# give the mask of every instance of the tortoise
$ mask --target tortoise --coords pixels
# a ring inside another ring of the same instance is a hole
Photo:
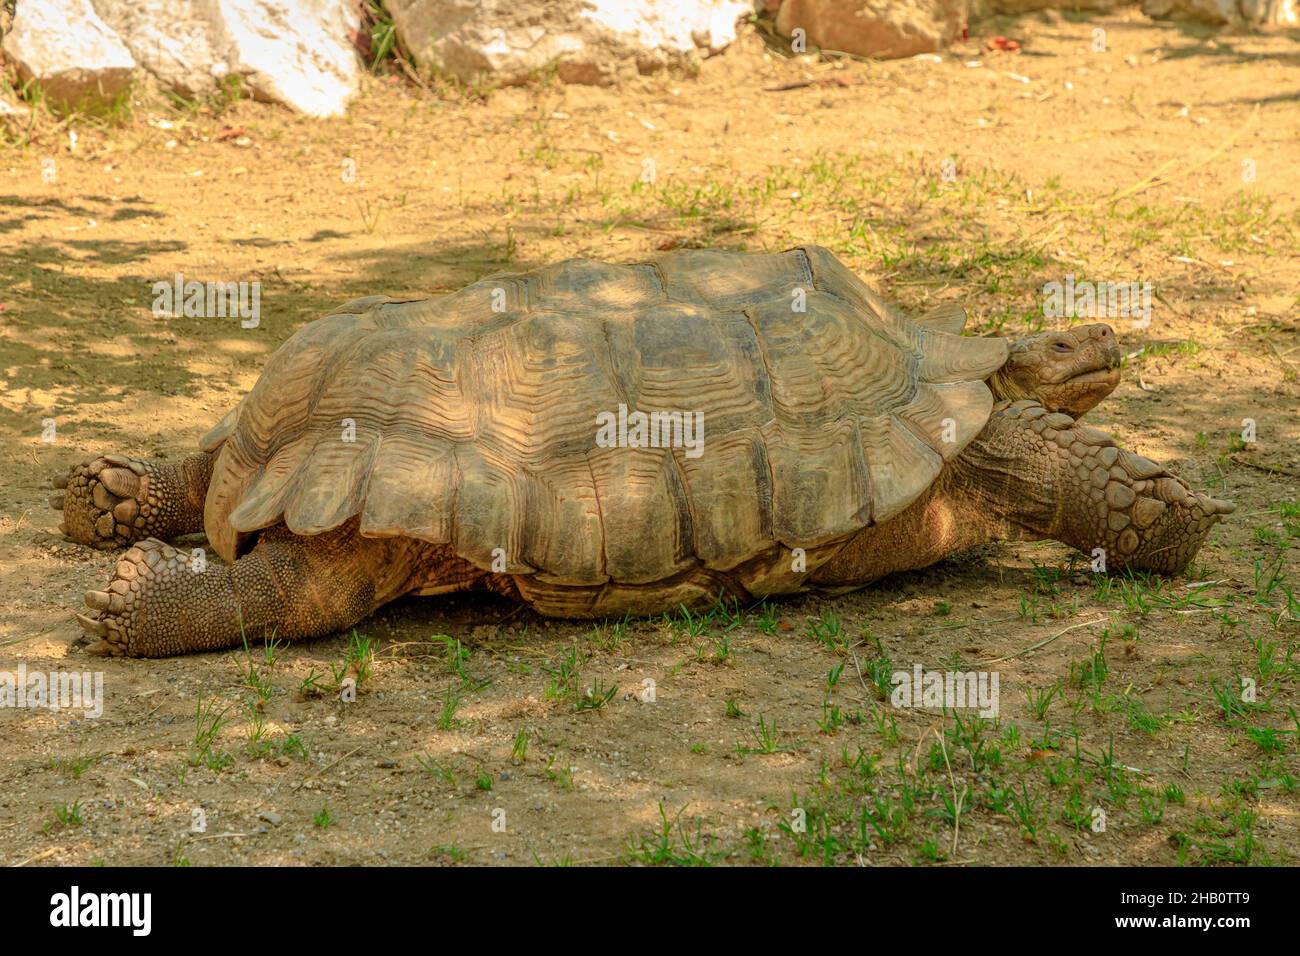
[[[491,276],[443,298],[360,298],[301,328],[272,355],[252,391],[200,441],[200,453],[172,463],[106,454],[54,480],[64,532],[74,540],[105,549],[129,546],[105,590],[88,591],[79,620],[97,654],[156,656],[235,646],[248,637],[307,638],[346,629],[397,596],[487,588],[556,618],[606,618],[655,613],[725,598],[746,601],[813,590],[839,593],[993,540],[1056,539],[1119,567],[1178,574],[1232,504],[1192,492],[1184,481],[1077,420],[1118,385],[1120,352],[1112,329],[1098,323],[1021,339],[963,336],[964,312],[950,305],[909,320],[824,249],[810,244],[772,255],[688,249],[635,265],[572,259],[524,273]],[[221,562],[159,540],[202,531]]]

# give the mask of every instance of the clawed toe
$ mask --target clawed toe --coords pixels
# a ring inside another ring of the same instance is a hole
[[[104,591],[87,591],[83,598],[84,603],[93,610],[106,611],[115,614],[121,613],[125,609],[124,593],[111,593]],[[120,582],[115,581],[113,585],[114,589]]]
[[[1134,527],[1139,528],[1141,547],[1131,558],[1137,566],[1168,574],[1179,573],[1185,569],[1199,550],[1214,525],[1236,509],[1233,503],[1190,491],[1180,481],[1177,488],[1172,488],[1173,482],[1162,478],[1151,497],[1143,497],[1133,507]]]
[[[74,617],[87,637],[94,639],[86,648],[88,653],[98,656],[124,656],[129,654],[129,621],[124,620],[121,615],[124,606],[120,597],[103,592],[92,591],[85,594],[84,602],[91,610],[101,612],[97,619],[81,613],[74,613]]]
[[[1233,513],[1237,508],[1233,502],[1194,492],[1183,479],[1167,475],[1156,478],[1151,491],[1153,496],[1151,500],[1176,505],[1195,506],[1208,516],[1223,516]]]
[[[143,462],[117,455],[104,455],[73,467],[67,475],[54,478],[51,483],[58,492],[49,498],[50,507],[62,513],[61,530],[74,540],[101,550],[108,550],[125,546],[147,533],[152,504],[149,495],[149,469]]]
[[[84,592],[83,602],[90,613],[75,613],[76,620],[92,642],[87,648],[88,653],[104,656],[133,656],[149,652],[147,641],[141,643],[141,630],[150,626],[150,601],[158,598],[157,589],[159,584],[190,565],[184,553],[157,539],[148,538],[131,546],[116,564],[112,578],[104,589]]]
[[[107,632],[107,627],[102,621],[91,618],[83,614],[74,612],[75,618],[85,632],[89,635],[100,637],[104,637]]]

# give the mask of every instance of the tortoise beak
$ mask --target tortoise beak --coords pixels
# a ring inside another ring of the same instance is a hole
[[[1120,366],[1116,365],[1083,373],[1066,380],[1071,383],[1085,385],[1104,385],[1111,389],[1117,386],[1121,379]]]

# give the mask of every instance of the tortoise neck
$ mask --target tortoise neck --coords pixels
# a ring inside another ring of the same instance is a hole
[[[1034,398],[1029,392],[1015,381],[1007,372],[1007,367],[1003,366],[995,371],[985,382],[993,393],[995,403],[1020,400]]]

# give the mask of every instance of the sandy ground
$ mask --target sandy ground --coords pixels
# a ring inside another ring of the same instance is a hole
[[[252,101],[192,108],[145,97],[115,123],[41,121],[10,133],[0,155],[0,566],[0,670],[103,672],[104,714],[0,707],[0,862],[55,864],[648,863],[1295,864],[1300,842],[1300,599],[1294,598],[1299,540],[1300,194],[1300,47],[1294,37],[1215,36],[1131,16],[1079,22],[1048,16],[988,25],[941,62],[858,63],[785,58],[753,32],[694,77],[650,76],[617,90],[540,85],[473,95],[374,78],[347,120],[314,123]],[[1239,505],[1183,579],[1095,577],[1079,556],[1054,543],[992,546],[844,597],[604,626],[549,621],[487,596],[409,599],[383,609],[350,634],[277,649],[149,661],[103,661],[85,655],[69,611],[106,579],[116,558],[64,540],[46,503],[49,477],[101,451],[177,459],[254,383],[268,355],[302,324],[357,295],[447,292],[486,274],[578,255],[629,261],[680,245],[770,250],[818,241],[909,310],[960,300],[973,317],[968,332],[1014,335],[1066,322],[1042,316],[1042,285],[1053,280],[1151,281],[1157,294],[1149,329],[1115,321],[1127,358],[1124,384],[1090,418],[1133,448]],[[889,706],[878,686],[913,666],[998,672],[1002,697],[996,720]],[[153,316],[151,285],[179,273],[200,280],[261,282],[262,322]],[[1022,41],[1021,54],[985,53],[981,41],[999,31]],[[329,690],[348,667],[364,676],[355,703]],[[1107,30],[1107,52],[1090,50],[1093,26]]]

